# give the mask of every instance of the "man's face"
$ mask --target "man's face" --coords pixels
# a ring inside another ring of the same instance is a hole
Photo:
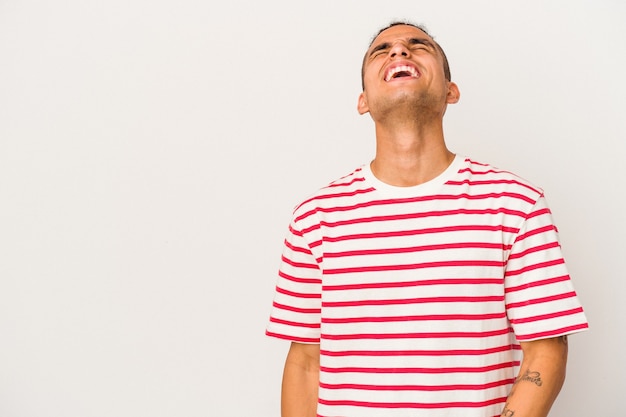
[[[446,80],[443,67],[443,58],[434,40],[421,30],[409,25],[396,25],[382,32],[372,43],[365,56],[363,70],[364,90],[359,99],[358,109],[361,114],[371,112],[373,119],[381,111],[387,111],[403,103],[409,103],[420,108],[433,106],[443,113],[447,104],[458,101],[458,90],[454,84]]]

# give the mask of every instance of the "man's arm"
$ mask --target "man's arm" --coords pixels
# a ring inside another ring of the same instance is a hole
[[[564,382],[568,349],[566,336],[559,337],[520,343],[524,356],[522,361],[519,375],[510,393],[503,411],[500,417],[546,417]]]
[[[282,417],[315,417],[317,414],[317,403],[318,397],[320,348],[319,344],[304,344],[292,342],[286,360],[283,374],[281,404],[281,413]]]

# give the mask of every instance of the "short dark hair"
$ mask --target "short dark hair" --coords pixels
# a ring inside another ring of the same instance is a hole
[[[402,25],[411,26],[420,30],[432,38],[433,38],[427,31],[423,26],[411,22],[403,21],[394,21],[378,31],[372,38],[369,44],[368,51],[374,41],[381,33],[390,28],[396,26]],[[442,47],[433,39],[434,42],[438,50],[441,54],[443,59],[443,65],[444,73],[446,80],[451,81],[451,74],[447,57]],[[364,91],[364,73],[365,63],[367,56],[367,50],[363,59],[361,73],[362,88]]]

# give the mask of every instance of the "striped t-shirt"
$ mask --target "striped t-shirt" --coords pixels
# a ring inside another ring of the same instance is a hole
[[[292,341],[321,344],[318,415],[324,417],[418,417],[486,417],[499,416],[518,370],[522,353],[518,342],[558,336],[584,330],[589,326],[568,275],[550,212],[541,190],[511,173],[457,156],[449,168],[435,179],[414,187],[392,187],[377,180],[366,165],[325,187],[296,208],[286,239],[267,335]]]

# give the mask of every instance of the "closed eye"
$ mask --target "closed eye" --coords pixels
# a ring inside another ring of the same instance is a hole
[[[410,38],[408,42],[412,47],[414,49],[424,49],[435,50],[435,48],[432,42],[431,43],[428,39],[418,38]]]
[[[373,48],[371,52],[370,53],[370,57],[373,57],[380,54],[381,53],[383,53],[390,48],[390,44],[388,43],[382,43]]]

